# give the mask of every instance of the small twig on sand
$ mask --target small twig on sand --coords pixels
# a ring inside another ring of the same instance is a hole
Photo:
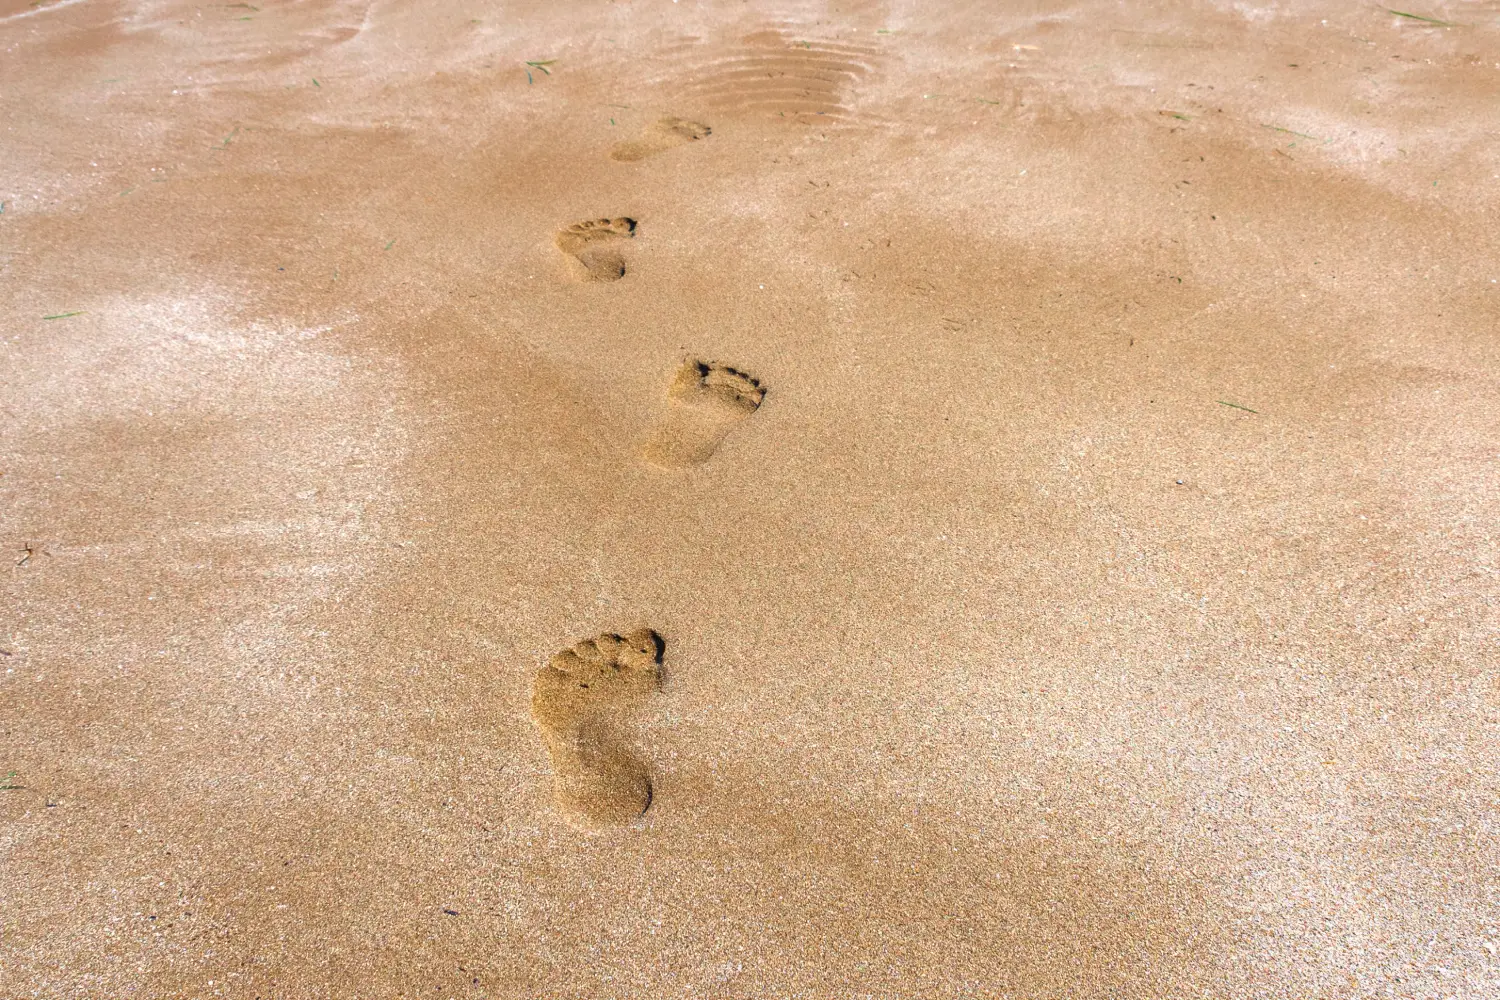
[[[1218,403],[1225,406],[1245,411],[1254,414],[1258,414],[1258,411],[1237,403],[1219,400]]]

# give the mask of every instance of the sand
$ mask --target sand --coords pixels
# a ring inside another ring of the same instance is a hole
[[[379,998],[1500,997],[1500,552],[1500,237],[1500,6],[1439,0],[1399,17],[1375,5],[1249,2],[1106,3],[274,2],[194,6],[174,0],[0,0],[0,536],[6,556],[0,629],[0,950],[0,997]]]

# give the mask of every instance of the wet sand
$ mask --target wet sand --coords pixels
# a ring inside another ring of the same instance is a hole
[[[1498,556],[1500,6],[1451,0],[1412,12],[1450,25],[1335,3],[995,4],[307,2],[191,6],[172,0],[0,0],[0,542],[0,775],[0,995],[22,997],[1485,997],[1500,994]]]

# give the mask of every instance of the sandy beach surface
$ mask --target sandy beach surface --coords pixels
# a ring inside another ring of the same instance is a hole
[[[0,0],[0,776],[0,996],[7,998],[1495,998],[1500,990],[1500,2],[1437,0],[1405,12],[1333,2],[675,2]]]

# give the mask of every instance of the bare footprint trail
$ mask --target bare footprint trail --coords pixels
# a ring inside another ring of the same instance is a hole
[[[614,281],[624,276],[626,269],[624,256],[620,251],[624,241],[634,237],[637,221],[626,216],[611,219],[602,218],[580,222],[561,231],[555,236],[555,244],[563,252],[576,259],[583,269],[587,281]]]
[[[688,361],[679,370],[668,393],[670,410],[642,451],[647,461],[665,468],[683,468],[707,461],[734,427],[758,409],[766,392],[754,377],[730,367],[698,361]]]
[[[542,733],[554,771],[554,797],[558,807],[570,820],[584,826],[624,825],[640,817],[652,803],[652,783],[648,767],[631,752],[628,728],[634,714],[660,687],[664,641],[654,630],[642,628],[623,636],[607,633],[558,653],[535,675],[531,714]]]
[[[611,159],[624,162],[636,162],[678,146],[697,141],[710,135],[712,129],[707,125],[676,117],[666,116],[646,127],[639,138],[620,142],[613,147],[610,153]]]

